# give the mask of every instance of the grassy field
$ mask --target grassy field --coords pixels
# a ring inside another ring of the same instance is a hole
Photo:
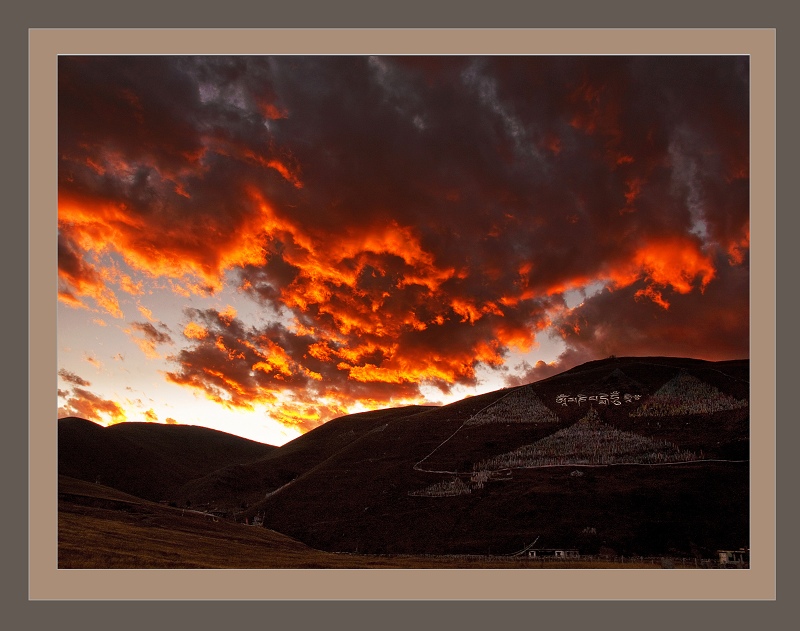
[[[187,568],[266,569],[270,568],[409,569],[579,569],[638,568],[661,569],[661,565],[654,561],[620,563],[602,560],[572,560],[544,561],[519,557],[417,556],[405,555],[387,556],[327,553],[315,550],[269,530],[226,523],[220,528],[204,528],[196,523],[173,530],[161,526],[133,524],[107,516],[101,517],[62,512],[59,516],[59,569],[81,568],[102,569],[174,569]]]
[[[495,568],[502,569],[571,568],[661,568],[656,562],[626,563],[622,564],[601,560],[541,560],[518,557],[380,555],[365,555],[322,552],[268,529],[233,523],[195,512],[144,501],[109,488],[62,478],[60,482],[58,523],[59,529],[58,565],[59,569],[82,568],[87,569],[216,568],[240,569],[251,568],[341,568],[467,569]]]

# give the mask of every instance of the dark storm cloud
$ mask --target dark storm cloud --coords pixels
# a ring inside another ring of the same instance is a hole
[[[166,344],[172,344],[174,343],[171,337],[168,333],[158,330],[151,322],[133,322],[130,329],[125,330],[131,338],[148,357],[153,358],[159,357],[155,346]],[[168,330],[168,327],[162,323],[159,323],[160,328]],[[138,337],[133,334],[133,330],[143,335],[143,337]]]
[[[605,354],[653,354],[669,347],[707,358],[747,355],[749,218],[748,67],[747,57],[307,57],[61,57],[59,61],[59,214],[61,299],[84,296],[101,301],[104,277],[85,256],[116,249],[133,268],[174,278],[184,292],[207,293],[220,289],[225,271],[233,269],[245,294],[295,318],[296,328],[237,330],[205,313],[191,316],[208,334],[189,327],[183,334],[193,344],[174,355],[180,368],[169,378],[207,391],[210,397],[244,404],[276,384],[292,392],[332,393],[339,398],[413,396],[419,383],[473,384],[478,363],[501,367],[510,349],[526,350],[552,321],[569,346],[561,364]],[[599,281],[609,288],[572,312],[564,306],[563,293]],[[285,357],[286,373],[257,354]],[[726,327],[713,330],[726,305]],[[255,343],[268,338],[275,347],[268,352]],[[539,365],[530,375],[555,369]]]
[[[665,289],[664,296],[670,306],[665,309],[648,299],[636,296],[637,285],[613,292],[607,290],[591,299],[555,324],[562,333],[570,351],[576,353],[577,363],[595,357],[613,354],[678,356],[693,357],[701,347],[707,359],[716,360],[749,356],[749,305],[739,297],[748,295],[749,275],[740,266],[729,266],[724,259],[718,262],[719,277],[703,291],[703,312],[698,311],[698,299],[691,294],[681,294]]]
[[[87,387],[91,385],[90,383],[76,374],[72,372],[65,369],[61,369],[58,371],[58,375],[67,382],[75,385]]]
[[[102,308],[115,317],[122,317],[122,313],[117,299],[113,291],[107,286],[102,274],[98,269],[83,257],[81,249],[64,234],[60,232],[58,237],[59,299],[68,304],[78,307],[86,307],[83,297],[90,297]]]
[[[156,344],[171,344],[173,342],[169,334],[159,330],[152,324],[148,322],[133,322],[131,325],[132,328],[142,333],[147,340]],[[168,330],[167,326],[161,323],[160,327]]]
[[[663,298],[670,304],[666,309],[641,294],[642,283],[614,291],[605,290],[556,320],[553,326],[568,347],[551,365],[540,362],[533,366],[526,365],[521,375],[506,379],[508,385],[518,385],[545,378],[588,361],[613,355],[696,357],[699,349],[704,349],[703,357],[711,361],[749,357],[749,304],[741,298],[748,295],[749,275],[745,267],[729,265],[722,255],[716,264],[721,273],[703,292],[702,312],[698,308],[699,301],[693,295],[664,290]]]

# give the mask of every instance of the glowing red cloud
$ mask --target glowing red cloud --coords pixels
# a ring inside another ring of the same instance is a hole
[[[109,425],[127,421],[127,416],[123,408],[116,402],[102,398],[91,392],[82,388],[75,388],[72,395],[67,397],[66,404],[58,410],[59,417],[70,416],[76,416],[105,425]]]
[[[232,409],[269,405],[285,423],[307,427],[345,411],[357,401],[379,406],[420,399],[420,385],[475,384],[477,366],[503,367],[510,351],[535,349],[538,335],[552,325],[570,347],[567,357],[589,357],[611,344],[604,326],[616,311],[592,310],[596,304],[636,312],[641,319],[625,321],[628,349],[647,350],[637,339],[653,339],[648,318],[657,312],[665,338],[684,333],[667,325],[695,305],[700,317],[718,317],[707,301],[725,275],[746,274],[748,254],[746,60],[631,58],[560,58],[556,60],[496,58],[388,59],[379,81],[369,59],[237,59],[232,73],[227,59],[61,60],[59,147],[59,298],[65,303],[123,316],[118,295],[129,294],[139,306],[154,280],[186,299],[232,289],[263,306],[265,317],[284,323],[248,327],[234,308],[195,313],[178,327],[181,345],[169,359],[167,378]],[[602,284],[605,290],[568,309],[564,293]],[[153,354],[159,341],[143,329],[128,329]],[[741,284],[732,283],[740,309],[747,301]],[[133,271],[130,278],[112,263],[120,256]],[[698,237],[698,212],[706,229]],[[535,365],[541,375],[553,365]]]

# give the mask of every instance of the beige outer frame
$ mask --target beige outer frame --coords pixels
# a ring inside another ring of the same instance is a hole
[[[263,600],[427,600],[663,600],[774,600],[776,592],[776,441],[776,271],[775,267],[776,215],[776,33],[772,29],[198,29],[33,29],[29,30],[30,142],[29,190],[30,259],[29,322],[31,334],[29,380],[29,597],[34,600],[168,599]],[[694,570],[231,570],[57,570],[55,383],[56,378],[57,56],[61,54],[537,54],[598,55],[748,54],[751,60],[751,510],[751,569],[742,571]]]

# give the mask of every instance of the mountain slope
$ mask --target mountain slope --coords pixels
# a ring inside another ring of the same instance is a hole
[[[611,549],[623,554],[714,554],[715,549],[747,546],[749,529],[749,361],[710,362],[680,358],[610,358],[585,364],[539,382],[473,397],[442,407],[413,406],[356,414],[335,419],[276,449],[265,446],[246,450],[235,440],[228,452],[206,453],[217,439],[202,447],[182,443],[178,436],[142,427],[91,428],[74,420],[62,447],[77,441],[59,467],[65,473],[77,469],[91,482],[99,469],[104,482],[140,496],[166,500],[180,507],[200,507],[239,521],[259,519],[270,528],[321,550],[345,552],[452,554],[506,554],[537,541],[543,547],[568,546],[590,553]],[[655,417],[637,416],[635,412],[685,382],[685,405]],[[591,460],[614,442],[625,443],[628,455]],[[494,467],[481,464],[529,449],[524,466],[510,461]],[[742,404],[722,406],[695,405],[704,397]],[[546,450],[565,451],[550,460],[540,458]],[[175,457],[176,451],[185,454],[186,463]]]
[[[125,423],[104,427],[83,419],[68,417],[58,420],[58,434],[59,474],[91,482],[98,482],[143,498],[157,501],[174,495],[175,490],[190,481],[226,465],[251,461],[275,451],[276,447],[259,443],[214,430],[201,427],[147,423]]]
[[[711,555],[717,547],[745,545],[749,532],[748,463],[749,412],[747,408],[645,419],[631,417],[631,412],[684,370],[728,396],[748,399],[747,362],[716,363],[674,358],[612,358],[589,364],[533,384],[484,395],[388,422],[385,428],[348,445],[280,491],[247,509],[250,515],[263,515],[266,525],[322,549],[344,551],[489,554],[520,549],[540,536],[542,546],[575,546],[587,554],[607,547],[626,554],[662,554],[674,549],[688,556],[700,549]],[[597,415],[599,428],[583,448],[625,439],[639,450],[632,462],[619,458],[613,466],[587,468],[569,453],[562,467],[515,468],[474,480],[479,463],[530,445],[552,445],[579,432],[575,426],[592,408]],[[528,402],[536,420],[550,417],[537,406],[545,405],[557,421],[523,422],[503,401],[507,397]],[[637,391],[601,391],[606,385],[636,386]],[[437,493],[419,493],[434,487]]]

